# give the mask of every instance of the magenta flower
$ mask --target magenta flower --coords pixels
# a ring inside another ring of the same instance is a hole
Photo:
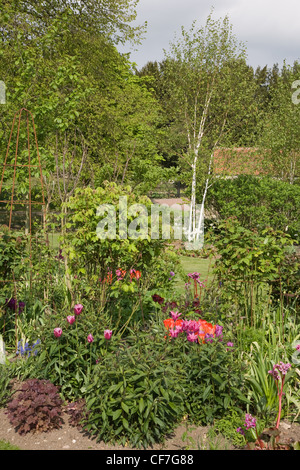
[[[300,350],[300,343],[298,344],[297,344],[295,348],[297,349],[295,350]]]
[[[168,330],[170,331],[170,335],[173,339],[174,338],[178,337],[179,331],[179,329],[175,328],[176,329],[172,329]]]
[[[182,313],[177,312],[179,311],[173,312],[175,311],[170,311],[170,314],[173,320],[176,321],[179,317],[181,314]]]
[[[76,304],[74,307],[74,311],[76,315],[80,315],[81,312],[83,308],[84,307],[80,304]]]
[[[232,347],[233,349],[234,344],[231,342],[227,342],[227,346],[226,351],[230,351],[231,349]]]
[[[89,334],[87,337],[87,341],[90,343],[92,343],[94,340],[93,336],[91,335],[93,334]]]
[[[239,426],[236,430],[237,432],[243,435],[245,435],[245,434],[244,430],[240,427]]]
[[[254,417],[250,414],[246,414],[245,417],[245,421],[244,426],[245,426],[247,430],[251,428],[255,429],[256,427],[256,418]]]
[[[291,364],[290,363],[286,363],[286,364],[281,361],[279,362],[281,363],[277,364],[277,369],[283,374],[281,375],[286,375],[288,370],[291,366]]]
[[[195,333],[191,332],[187,334],[187,340],[191,342],[196,342],[198,341],[198,337]]]
[[[60,328],[55,328],[53,332],[55,337],[58,338],[62,335],[62,329]]]
[[[200,273],[196,272],[192,273],[188,273],[187,276],[195,280],[198,280],[200,276]]]
[[[68,317],[67,315],[67,320],[70,325],[72,325],[75,321],[75,319],[76,321],[75,316],[69,315]]]
[[[198,322],[195,320],[190,320],[188,328],[189,331],[194,333],[198,332],[200,327]]]
[[[107,329],[108,330],[104,330],[104,338],[108,340],[110,340],[112,335],[112,331]]]
[[[182,323],[182,330],[185,331],[189,330],[190,320],[183,320]]]

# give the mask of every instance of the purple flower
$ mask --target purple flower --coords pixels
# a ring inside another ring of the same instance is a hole
[[[245,421],[244,426],[245,426],[247,430],[251,428],[255,429],[256,427],[256,418],[254,417],[250,414],[246,414],[245,417]]]
[[[15,298],[10,298],[12,299],[6,299],[5,303],[5,307],[7,307],[13,311],[15,311],[17,306],[18,306],[18,311],[20,315],[23,311],[25,307],[25,302],[21,301],[17,302]]]
[[[231,342],[227,342],[227,349],[225,350],[230,351],[231,349],[232,347],[233,349],[234,344]]]
[[[281,360],[280,363],[274,365],[272,370],[268,371],[269,374],[272,375],[275,380],[279,380],[280,378],[280,374],[283,376],[285,376],[288,370],[291,366],[291,364],[289,363],[284,364]]]
[[[221,326],[217,324],[216,327],[215,331],[215,335],[221,342],[223,338],[223,326]]]
[[[237,432],[243,435],[245,435],[245,434],[244,430],[240,427],[239,426],[236,430]]]
[[[59,253],[55,258],[59,260],[64,260],[64,256],[62,254],[62,249],[59,249]]]
[[[200,273],[196,272],[192,273],[188,273],[187,276],[191,278],[191,279],[198,280],[200,276]]]
[[[213,343],[213,334],[206,333],[204,339],[206,343]]]
[[[168,279],[171,280],[174,275],[175,277],[175,273],[172,271],[170,271],[170,276],[172,276]]]
[[[283,374],[281,375],[286,375],[288,370],[291,366],[291,364],[290,363],[286,363],[286,364],[281,361],[279,362],[281,363],[277,364],[277,369]]]

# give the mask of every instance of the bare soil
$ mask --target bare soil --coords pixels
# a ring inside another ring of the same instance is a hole
[[[104,450],[108,451],[115,450],[137,450],[128,446],[114,445],[101,442],[96,443],[96,439],[90,437],[84,432],[69,424],[69,417],[66,412],[63,415],[64,422],[60,429],[44,432],[28,433],[20,435],[11,424],[4,408],[0,409],[0,440],[8,442],[13,445],[17,446],[22,450]],[[191,427],[187,435],[191,438],[184,442],[182,438],[187,428],[183,422],[167,440],[162,444],[156,444],[151,450],[185,450],[188,445],[191,450],[191,443],[198,443],[204,445],[207,439],[207,433],[209,428],[203,427]]]
[[[102,442],[96,442],[96,439],[91,438],[84,432],[69,424],[69,417],[66,412],[63,416],[64,422],[60,429],[44,432],[28,433],[21,436],[11,424],[4,408],[0,409],[0,441],[5,441],[24,450],[94,450],[113,451],[136,450],[129,446],[113,445]],[[211,438],[209,435],[209,427],[204,427],[188,426],[184,422],[176,428],[173,434],[168,437],[163,444],[158,444],[147,450],[164,450],[183,451],[187,449],[192,450],[237,450],[231,443],[221,436]],[[290,423],[283,421],[280,426],[280,441],[289,444],[300,441],[300,424]],[[183,436],[188,428],[188,439],[183,442]]]

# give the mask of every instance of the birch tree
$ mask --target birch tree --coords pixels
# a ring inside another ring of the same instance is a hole
[[[214,150],[220,142],[224,132],[228,132],[228,117],[233,115],[232,109],[236,108],[237,100],[236,87],[240,88],[240,83],[232,72],[232,67],[241,64],[245,64],[245,50],[232,33],[232,29],[227,16],[223,19],[214,20],[211,13],[207,19],[205,26],[197,28],[195,20],[189,32],[182,26],[180,38],[171,43],[169,52],[165,52],[166,60],[166,73],[170,88],[170,94],[174,109],[174,125],[178,127],[178,132],[184,133],[186,140],[186,151],[182,157],[187,163],[191,170],[191,197],[187,236],[189,242],[194,242],[200,239],[204,216],[204,204],[206,195],[209,188],[212,170]],[[199,218],[197,222],[196,200],[197,172],[200,158],[207,158],[208,155],[208,169]],[[241,67],[237,67],[241,72]]]

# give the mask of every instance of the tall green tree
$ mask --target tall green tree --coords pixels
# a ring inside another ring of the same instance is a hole
[[[259,142],[262,154],[269,173],[273,176],[278,177],[292,184],[298,181],[300,169],[300,131],[299,127],[300,113],[300,103],[299,96],[300,84],[299,77],[300,65],[296,61],[292,66],[285,64],[280,72],[276,76],[276,80],[272,80],[270,87],[270,99],[263,125],[261,137]]]
[[[14,113],[22,107],[28,108],[34,116],[43,166],[47,196],[47,208],[51,204],[57,206],[66,201],[78,184],[89,185],[98,185],[107,180],[132,184],[142,192],[161,177],[160,164],[161,159],[156,148],[156,126],[159,120],[157,102],[144,86],[144,80],[135,76],[129,61],[117,51],[114,41],[138,38],[132,34],[137,30],[126,28],[132,16],[130,11],[137,2],[121,0],[117,2],[106,1],[80,2],[81,16],[75,2],[70,5],[50,0],[46,2],[21,2],[15,0],[10,3],[1,1],[3,8],[0,12],[0,76],[7,88],[7,104],[0,107],[1,122],[0,131],[0,151],[4,155]],[[26,180],[26,175],[22,173],[20,179]],[[107,13],[100,15],[101,7]],[[92,16],[98,10],[99,16]],[[115,36],[112,30],[120,32]]]

